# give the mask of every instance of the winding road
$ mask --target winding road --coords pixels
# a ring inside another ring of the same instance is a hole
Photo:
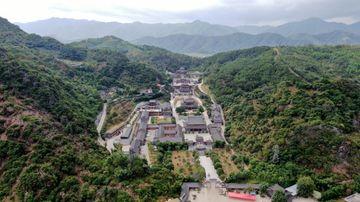
[[[101,144],[99,145],[105,146],[105,142],[102,138],[100,132],[102,128],[105,118],[106,114],[106,105],[105,103],[103,107],[102,116],[100,122],[97,127],[98,135],[99,135],[98,140],[98,142]]]

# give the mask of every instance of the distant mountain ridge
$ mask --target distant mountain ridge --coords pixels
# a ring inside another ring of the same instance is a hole
[[[306,33],[301,33],[286,37],[276,33],[264,33],[256,35],[252,35],[243,33],[236,33],[225,36],[202,36],[198,35],[194,36],[190,35],[180,34],[157,38],[153,37],[145,37],[131,42],[138,45],[148,45],[161,47],[177,53],[189,53],[212,54],[239,49],[244,49],[259,46],[278,46],[282,45],[293,46],[297,46],[310,44],[319,45],[324,45],[333,44],[331,45],[341,44],[360,45],[360,36],[355,34],[349,33],[338,30],[328,33],[315,35],[311,35]]]
[[[301,33],[306,33],[312,35],[323,34],[339,30],[355,34],[360,34],[360,22],[349,25],[343,23],[327,22],[318,18],[311,18],[297,22],[292,22],[277,26],[241,26],[233,27],[222,25],[212,24],[198,20],[188,23],[163,24],[163,23],[150,24],[138,22],[129,23],[109,22],[105,22],[59,18],[51,18],[49,19],[26,23],[14,23],[28,33],[35,33],[42,36],[50,36],[64,43],[79,41],[90,38],[99,38],[112,35],[127,41],[133,41],[147,36],[154,37],[162,37],[179,34],[210,36],[222,36],[229,35],[240,32],[249,34],[276,33],[285,36],[295,35]]]
[[[107,23],[103,22],[82,20],[51,18],[50,19],[27,23],[15,23],[28,33],[35,33],[44,36],[50,36],[55,38],[62,42],[70,43],[68,42],[78,41],[89,38],[97,38],[112,35],[128,41],[134,40],[146,36],[161,37],[180,33],[192,35],[217,36],[233,34],[239,31],[235,28],[222,25],[215,25],[199,21],[198,20],[190,23],[164,24],[160,23],[154,24],[149,24],[137,22],[131,23],[125,23],[111,22]]]

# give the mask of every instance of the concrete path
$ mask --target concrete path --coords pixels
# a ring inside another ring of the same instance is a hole
[[[220,180],[219,176],[218,176],[213,164],[212,159],[211,161],[210,157],[202,156],[199,157],[200,163],[205,169],[206,173],[206,180],[215,179],[219,180],[220,182]]]
[[[98,135],[99,133],[98,142],[101,144],[99,145],[105,146],[105,142],[102,138],[100,134],[101,129],[104,123],[105,118],[106,114],[106,104],[104,104],[103,108],[102,115],[99,125],[97,127]]]
[[[183,121],[180,121],[179,116],[176,112],[176,106],[174,104],[175,99],[171,99],[170,102],[170,103],[172,110],[173,117],[175,118],[177,124],[181,125],[183,128]],[[171,94],[171,97],[173,97],[173,94]],[[175,95],[174,98],[176,97]]]
[[[148,164],[151,168],[151,163],[149,155],[149,153],[148,144],[147,146],[148,142],[147,140],[145,143],[145,145],[141,146],[141,151],[140,155],[143,156],[145,156],[148,162]]]
[[[111,153],[112,153],[112,150],[115,150],[114,143],[116,139],[117,139],[119,135],[117,136],[115,136],[107,140],[106,145],[107,150]]]

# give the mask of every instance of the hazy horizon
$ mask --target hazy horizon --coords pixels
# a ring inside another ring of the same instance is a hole
[[[184,0],[177,2],[172,2],[160,0],[146,1],[142,0],[124,1],[103,0],[101,3],[96,2],[74,1],[65,0],[61,1],[55,0],[50,2],[36,1],[22,2],[21,8],[18,2],[8,2],[0,8],[1,16],[7,18],[10,22],[23,23],[31,22],[53,18],[65,18],[81,20],[91,20],[103,22],[112,22],[127,23],[138,22],[151,24],[164,23],[162,24],[175,23],[188,23],[198,20],[212,24],[226,25],[231,27],[246,25],[263,26],[267,25],[272,26],[276,26],[291,22],[302,21],[313,17],[322,19],[328,22],[338,22],[347,24],[351,24],[360,21],[360,14],[357,8],[360,8],[360,1],[356,0],[295,0],[291,1],[281,0],[201,0],[194,1],[190,0]]]

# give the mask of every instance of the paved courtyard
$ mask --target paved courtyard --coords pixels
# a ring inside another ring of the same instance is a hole
[[[298,197],[296,198],[295,198],[291,201],[296,202],[316,202],[317,200],[313,198],[306,198],[302,197]]]
[[[208,133],[199,133],[195,132],[194,134],[192,133],[184,133],[184,137],[185,141],[191,141],[195,142],[195,140],[196,136],[200,136],[204,138],[204,141],[211,140],[212,142],[212,136]]]
[[[196,190],[192,190],[189,192],[190,196],[188,199],[189,201],[194,202],[249,202],[249,200],[243,200],[241,199],[229,198],[226,193],[226,195],[221,195],[220,193],[220,189],[216,188],[213,185],[215,184],[212,184],[212,187],[210,188],[201,188],[201,190],[199,194]],[[256,200],[253,202],[271,202],[271,199],[268,197],[267,196],[263,198],[258,195],[256,195]],[[194,195],[196,195],[196,199],[194,201],[193,196]]]

